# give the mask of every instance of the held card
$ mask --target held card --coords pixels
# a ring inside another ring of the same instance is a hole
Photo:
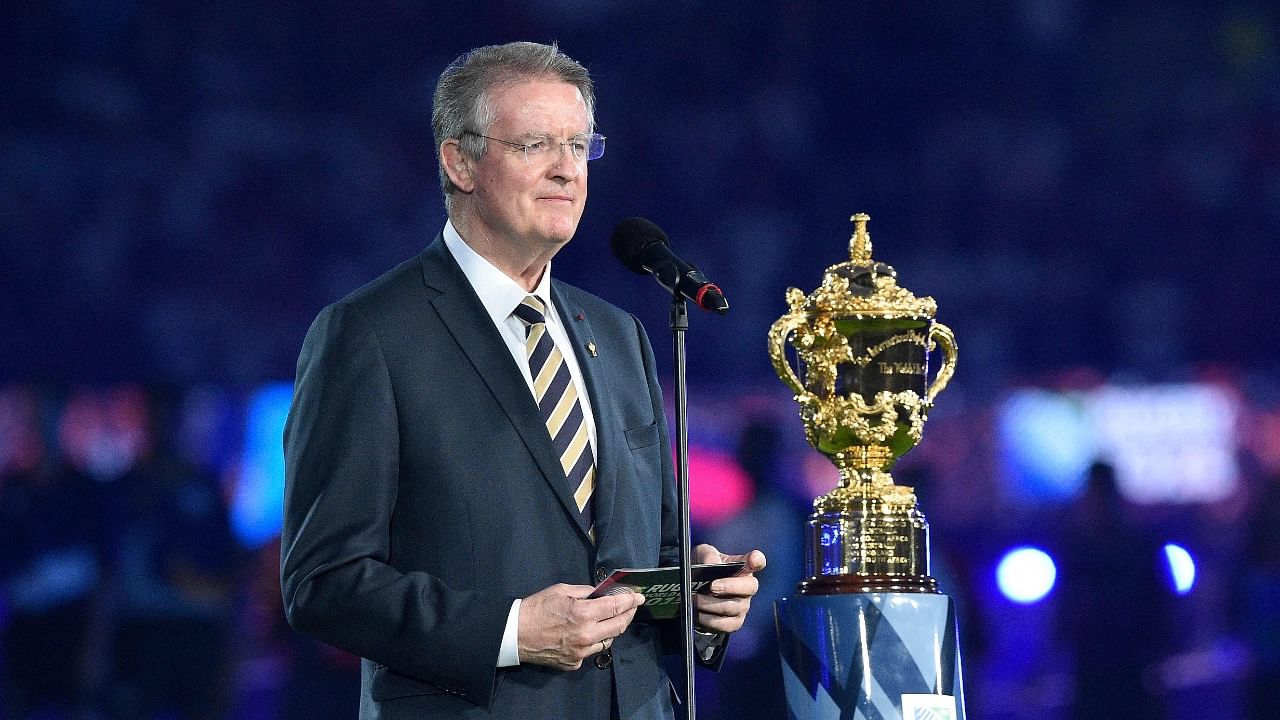
[[[676,618],[679,612],[681,573],[679,566],[643,569],[618,569],[598,585],[588,597],[593,598],[628,592],[639,592],[645,595],[645,603],[637,611],[636,620],[660,620]],[[691,566],[692,592],[710,594],[710,583],[715,580],[740,574],[746,565],[743,561],[725,563],[701,564]]]

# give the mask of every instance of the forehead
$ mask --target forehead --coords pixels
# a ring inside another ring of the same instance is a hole
[[[491,107],[495,114],[493,127],[518,132],[561,132],[571,134],[587,130],[587,116],[586,105],[578,88],[572,84],[556,80],[527,80],[494,89],[490,95]]]

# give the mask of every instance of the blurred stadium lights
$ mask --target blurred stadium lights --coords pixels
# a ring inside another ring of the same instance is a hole
[[[254,549],[274,539],[281,530],[283,509],[284,477],[283,431],[292,398],[293,382],[276,382],[259,387],[249,398],[244,433],[243,453],[238,481],[235,485],[230,504],[230,515],[233,532],[243,547]]]
[[[737,515],[750,506],[754,498],[754,488],[751,480],[730,453],[692,443],[689,447],[689,485],[690,515],[693,522],[706,525],[715,525]]]
[[[1190,592],[1194,585],[1196,574],[1196,564],[1188,550],[1181,546],[1173,543],[1166,543],[1163,548],[1165,556],[1173,583],[1175,592],[1180,595],[1185,595]]]
[[[1114,464],[1120,491],[1130,500],[1141,503],[1171,502],[1176,503],[1213,502],[1231,495],[1238,481],[1236,420],[1239,413],[1236,399],[1224,389],[1212,384],[1187,383],[1133,386],[1104,385],[1085,391],[1055,392],[1038,388],[1014,391],[998,410],[997,423],[1001,460],[1006,481],[1015,494],[1037,500],[1067,500],[1079,490],[1087,466],[1096,459]]]
[[[1052,499],[1070,497],[1080,488],[1086,468],[1097,457],[1096,437],[1083,412],[1079,398],[1040,389],[1017,390],[1000,408],[997,417],[1000,457],[1007,475],[1020,492],[1035,498]]]
[[[1033,604],[1046,597],[1055,585],[1057,573],[1056,565],[1048,553],[1038,548],[1030,546],[1022,546],[1009,550],[998,563],[996,571],[997,584],[1003,596],[1013,602],[1020,604]]]

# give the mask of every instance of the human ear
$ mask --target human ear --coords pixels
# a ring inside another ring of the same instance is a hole
[[[449,139],[442,143],[440,149],[440,156],[446,173],[453,185],[463,192],[468,193],[472,192],[475,186],[473,161],[463,152],[457,139]]]

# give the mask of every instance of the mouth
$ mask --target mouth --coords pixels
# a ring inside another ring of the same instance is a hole
[[[557,203],[573,204],[575,200],[573,197],[565,195],[551,195],[547,196],[543,196],[537,199],[543,201],[547,201]]]

